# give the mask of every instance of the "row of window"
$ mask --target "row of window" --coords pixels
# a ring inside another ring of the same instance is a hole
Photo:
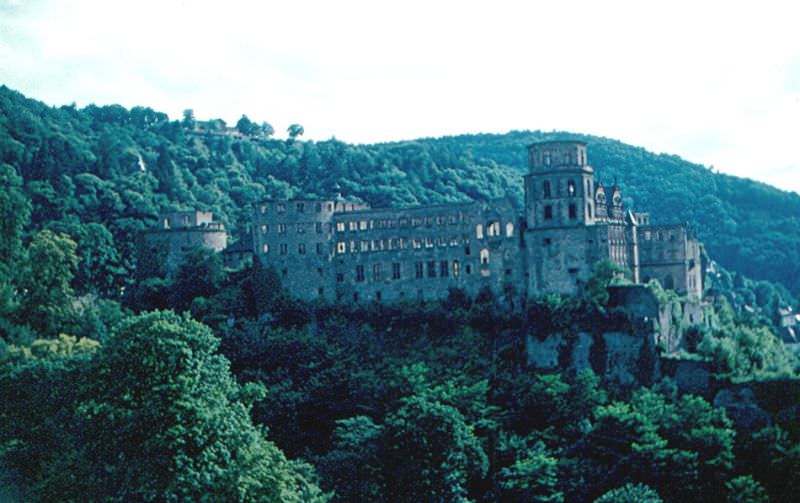
[[[288,255],[289,251],[289,245],[286,243],[280,243],[278,250],[280,255]],[[297,253],[300,255],[307,255],[307,247],[306,243],[299,243],[297,246]],[[323,255],[325,252],[323,243],[316,243],[314,247],[315,253],[318,255]],[[271,250],[271,246],[267,243],[263,243],[261,250],[263,254],[269,254]]]
[[[439,261],[415,262],[412,276],[414,279],[437,278],[458,277],[461,273],[461,266],[459,260],[454,260],[450,262],[446,260]],[[401,263],[396,262],[391,264],[390,270],[384,271],[384,264],[378,263],[372,264],[371,271],[371,277],[373,282],[379,282],[384,280],[384,275],[388,273],[391,280],[401,280],[403,277],[403,268]],[[367,277],[367,268],[363,265],[357,265],[355,268],[355,282],[365,282]],[[343,282],[345,278],[344,273],[337,273],[336,278],[337,282]],[[471,265],[467,264],[464,269],[465,274],[472,274],[472,269]]]
[[[422,238],[413,238],[409,239],[404,237],[383,239],[338,241],[336,245],[336,254],[367,252],[389,250],[420,249],[428,249],[436,247],[454,247],[465,244],[465,255],[470,255],[469,239],[452,236],[449,239],[442,236],[435,238],[429,236]]]
[[[348,231],[352,232],[369,230],[374,229],[391,229],[397,227],[411,227],[439,225],[452,225],[462,223],[465,218],[463,213],[459,212],[458,214],[418,217],[408,217],[377,219],[371,219],[340,221],[336,223],[336,232],[343,232]]]
[[[553,197],[553,193],[550,180],[544,180],[542,183],[542,195],[545,200]],[[576,181],[570,179],[567,181],[566,188],[567,197],[577,197]],[[585,194],[592,194],[592,181],[588,178],[585,182]],[[561,190],[558,190],[557,196],[561,196]],[[562,186],[557,185],[558,189]]]
[[[586,161],[584,150],[578,149],[576,155],[573,156],[573,151],[559,152],[552,153],[547,151],[541,152],[541,156],[536,155],[536,160],[547,166],[553,164],[554,153],[555,155],[556,162],[560,161],[565,164],[569,165],[576,161],[578,165],[584,165]]]
[[[306,232],[306,228],[311,228],[311,224],[298,223],[293,226],[297,233],[302,234]],[[274,224],[274,230],[281,235],[287,232],[287,224],[283,223]],[[322,222],[316,222],[313,226],[315,232],[319,234],[323,233],[324,227]],[[262,235],[270,233],[270,224],[261,224],[259,228]],[[331,228],[331,224],[329,224],[329,232]]]
[[[302,202],[290,203],[280,202],[274,204],[274,211],[277,213],[285,213],[288,207],[294,204],[295,213],[305,213],[307,208],[310,212],[312,207],[316,213],[321,213],[324,207],[327,212],[332,212],[336,209],[342,211],[351,211],[364,208],[365,206],[352,203],[336,203],[336,208],[334,208],[334,203],[330,202],[325,203],[319,202]],[[264,203],[259,206],[259,213],[266,214],[269,212],[270,204]]]

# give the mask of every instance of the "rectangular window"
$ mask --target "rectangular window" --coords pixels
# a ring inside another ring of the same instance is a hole
[[[261,227],[261,233],[263,234],[267,234],[269,230],[269,226],[266,224],[262,224]]]
[[[551,196],[551,189],[550,182],[548,181],[544,181],[543,184],[543,197],[546,198],[550,198]]]
[[[392,279],[395,280],[399,280],[401,277],[401,264],[399,263],[393,263],[392,266]]]
[[[344,232],[346,228],[345,226],[345,222],[337,222],[336,225],[336,231],[339,232]]]
[[[300,234],[304,233],[305,230],[304,225],[304,224],[299,223],[297,224],[296,225],[297,233]]]
[[[481,249],[480,252],[480,264],[485,265],[489,263],[489,250],[487,249]]]
[[[286,211],[285,204],[281,203],[279,203],[276,205],[276,209],[278,213],[282,213]]]
[[[261,205],[260,208],[260,213],[263,214],[267,213],[267,205]]]
[[[553,216],[552,207],[553,206],[547,205],[544,209],[544,219],[547,220],[551,220]]]
[[[440,262],[440,270],[439,275],[442,277],[448,277],[449,273],[449,266],[448,261],[445,260]]]
[[[265,243],[262,246],[262,252],[265,254],[269,253],[269,244]]]
[[[301,255],[305,255],[306,251],[306,245],[303,243],[299,243],[298,246],[298,253]]]
[[[378,263],[373,265],[373,281],[378,282],[382,280],[382,264]]]
[[[364,220],[363,220],[359,222],[359,230],[367,230],[368,226],[368,221]]]
[[[357,265],[356,268],[356,280],[357,282],[361,282],[365,281],[364,265]]]
[[[341,241],[337,243],[337,253],[342,254],[346,252],[346,243],[342,241]]]
[[[323,248],[322,243],[316,243],[316,254],[318,255],[322,255],[323,253]]]
[[[285,233],[286,229],[286,224],[278,224],[277,229],[279,234],[280,233]]]
[[[436,277],[436,265],[435,261],[430,261],[428,262],[427,263],[427,276],[432,278]]]
[[[358,229],[358,222],[356,221],[351,221],[347,224],[349,224],[349,230],[353,232],[357,231]]]
[[[415,262],[415,278],[420,279],[424,277],[423,263],[421,262]]]
[[[287,255],[288,253],[288,246],[286,243],[282,243],[281,245],[280,243],[280,254],[283,255]]]
[[[339,283],[343,282],[344,280],[344,274],[342,273],[337,273],[336,276],[336,282]]]
[[[297,202],[296,207],[298,213],[303,213],[304,211],[304,203],[298,203]]]
[[[577,209],[575,204],[570,204],[569,207],[569,218],[572,219],[576,219],[577,217]]]
[[[315,229],[317,233],[321,234],[323,231],[323,225],[321,222],[317,222],[316,224],[315,222]]]
[[[369,241],[363,240],[361,241],[360,242],[360,251],[365,252],[369,251]]]
[[[458,260],[454,260],[453,263],[453,275],[454,277],[458,277],[460,273],[459,262]]]
[[[316,212],[319,213],[322,211],[322,203],[316,203]]]

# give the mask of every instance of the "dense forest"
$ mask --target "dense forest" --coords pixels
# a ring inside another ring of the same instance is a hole
[[[206,500],[225,501],[557,502],[561,501],[792,502],[800,490],[800,386],[797,360],[775,335],[776,311],[798,294],[800,197],[755,182],[717,174],[673,156],[657,155],[610,140],[567,133],[514,132],[503,135],[476,135],[372,145],[302,141],[302,125],[293,125],[286,140],[272,139],[272,127],[242,118],[232,130],[218,120],[198,122],[189,110],[178,122],[147,107],[48,107],[5,87],[0,87],[0,441],[0,482],[11,484],[21,500],[100,501]],[[213,211],[237,237],[247,230],[253,204],[262,198],[343,194],[380,206],[483,199],[511,194],[520,203],[527,142],[557,138],[581,139],[589,144],[589,159],[602,181],[619,181],[629,206],[652,213],[654,222],[686,221],[696,226],[710,256],[720,264],[708,281],[717,305],[714,325],[693,327],[693,358],[706,363],[720,382],[747,383],[758,391],[765,413],[753,421],[737,421],[709,398],[681,393],[669,378],[634,389],[613,387],[590,370],[537,375],[525,366],[525,337],[619,322],[607,307],[609,279],[600,267],[579,297],[546,296],[515,310],[487,290],[473,299],[454,289],[443,301],[353,306],[301,302],[286,295],[275,272],[255,262],[238,269],[224,268],[219,255],[197,248],[170,277],[142,278],[136,274],[136,236],[164,210],[194,208]]]

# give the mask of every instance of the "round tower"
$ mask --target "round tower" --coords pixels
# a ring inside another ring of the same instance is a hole
[[[528,228],[584,226],[593,223],[595,218],[594,187],[594,179],[593,170],[588,164],[586,156],[586,144],[578,141],[550,141],[535,143],[528,147],[528,155],[530,172],[525,177],[525,191],[526,219]]]

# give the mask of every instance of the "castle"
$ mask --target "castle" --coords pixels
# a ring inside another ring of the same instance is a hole
[[[608,259],[630,271],[635,284],[657,279],[664,287],[698,299],[702,294],[701,249],[693,231],[683,225],[651,225],[649,215],[625,210],[618,186],[607,188],[594,180],[594,171],[588,163],[585,143],[574,141],[538,142],[529,146],[529,172],[524,178],[524,212],[521,216],[510,200],[501,200],[403,208],[371,208],[366,204],[338,199],[265,200],[256,205],[252,229],[252,252],[264,265],[274,267],[289,292],[299,298],[349,302],[444,298],[454,286],[473,296],[485,287],[509,299],[530,297],[547,293],[576,294],[581,290],[597,260]],[[157,242],[171,250],[175,247],[162,242],[163,236],[180,235],[160,229],[144,242]],[[218,232],[206,225],[197,228],[195,240],[202,244],[204,232]]]

